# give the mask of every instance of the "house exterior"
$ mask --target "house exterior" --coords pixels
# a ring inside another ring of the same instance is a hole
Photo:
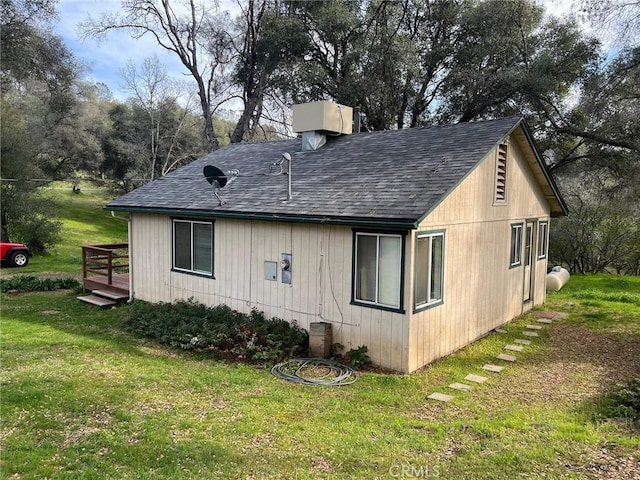
[[[107,210],[129,213],[130,286],[133,297],[151,302],[169,302],[191,298],[208,305],[225,304],[244,313],[256,307],[268,316],[283,318],[308,330],[313,322],[330,322],[334,341],[349,349],[365,345],[374,364],[401,372],[411,372],[470,343],[518,315],[545,301],[549,220],[568,211],[537,150],[524,119],[515,117],[445,126],[330,136],[303,150],[301,139],[251,144],[236,144],[225,147],[107,204]],[[225,179],[211,185],[202,173],[207,164],[225,171],[238,170],[226,177],[228,184],[218,189]],[[313,136],[327,134],[320,129]]]

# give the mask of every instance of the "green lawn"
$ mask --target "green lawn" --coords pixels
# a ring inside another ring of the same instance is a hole
[[[576,293],[606,287],[605,293],[624,292],[640,295],[640,282],[634,278],[573,278],[565,292],[550,295],[548,307],[568,312],[572,316],[543,329],[541,337],[519,354],[517,363],[445,405],[425,399],[433,391],[452,393],[446,386],[470,373],[482,374],[481,366],[490,361],[533,320],[529,314],[507,325],[508,334],[494,334],[413,375],[392,375],[372,372],[362,373],[355,384],[343,388],[309,387],[273,378],[267,367],[231,364],[164,348],[124,334],[117,326],[126,306],[113,310],[101,310],[79,303],[69,291],[2,295],[2,478],[266,478],[444,478],[448,479],[597,478],[607,469],[627,479],[640,460],[640,435],[630,421],[605,419],[598,415],[599,399],[616,383],[640,375],[640,304],[617,301],[578,299]],[[592,313],[603,309],[610,321]]]
[[[114,197],[104,190],[88,184],[81,184],[81,194],[73,194],[71,190],[71,184],[56,181],[43,191],[43,195],[54,203],[58,218],[62,223],[62,241],[47,253],[36,253],[26,268],[3,268],[4,275],[45,273],[66,274],[73,276],[82,276],[82,245],[108,243],[127,242],[127,221],[120,217],[114,217],[108,212],[103,210],[104,205]]]
[[[640,278],[596,276],[574,277],[560,293],[549,294],[545,309],[569,313],[570,317],[546,327],[501,374],[488,374],[481,369],[483,364],[500,362],[494,358],[534,320],[530,313],[506,325],[507,334],[493,333],[451,356],[409,376],[368,371],[361,374],[355,384],[341,388],[315,387],[285,382],[272,376],[268,367],[219,362],[206,356],[172,350],[126,334],[118,326],[127,305],[104,311],[79,302],[70,291],[0,295],[0,345],[3,351],[0,372],[0,477],[28,479],[306,479],[397,478],[490,479],[539,478],[562,479],[638,478],[640,474],[640,427],[629,420],[603,416],[606,396],[617,384],[640,377]],[[46,256],[36,256],[28,269],[5,269],[15,273],[80,273],[80,244],[126,240],[126,221],[115,219],[101,209],[109,197],[83,189],[81,196],[55,190],[50,193],[64,215],[65,243]],[[462,381],[469,372],[491,377],[468,392],[455,392],[446,386]],[[425,398],[434,391],[456,395],[451,403],[443,404]]]

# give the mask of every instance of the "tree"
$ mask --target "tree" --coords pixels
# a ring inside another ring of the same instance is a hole
[[[147,125],[148,133],[146,145],[148,152],[148,165],[144,174],[149,180],[153,180],[157,175],[164,175],[187,159],[193,158],[204,151],[203,145],[195,140],[185,141],[186,130],[189,123],[193,123],[189,112],[191,97],[187,96],[183,106],[179,105],[181,97],[180,91],[185,87],[170,79],[157,57],[152,57],[145,60],[139,70],[131,61],[120,73],[125,83],[125,89],[132,94],[130,101],[135,106],[143,111],[147,118],[136,120],[142,123],[135,127],[144,129],[143,125]],[[178,150],[187,146],[191,149],[186,152]]]
[[[636,0],[578,0],[578,7],[582,12],[585,18],[595,27],[601,30],[605,28],[607,34],[608,40],[619,46],[625,46],[630,47],[637,45],[640,35],[640,1]]]
[[[607,272],[640,275],[640,210],[637,204],[629,204],[623,193],[612,190],[611,177],[604,172],[589,172],[577,174],[564,180],[565,195],[571,212],[569,217],[558,219],[551,231],[550,244],[550,258],[552,262],[565,264],[571,272],[586,273]]]
[[[121,29],[128,31],[133,39],[148,35],[152,36],[160,47],[175,54],[196,82],[204,124],[204,134],[212,150],[219,148],[219,142],[215,134],[213,120],[214,111],[212,107],[216,94],[216,77],[224,66],[219,58],[206,57],[205,32],[211,33],[210,28],[214,23],[214,12],[217,7],[217,2],[212,3],[213,7],[207,7],[205,1],[191,0],[174,4],[169,0],[163,0],[160,5],[156,0],[123,0],[121,4],[121,13],[107,12],[97,20],[90,18],[81,25],[82,36],[102,37],[112,30]]]
[[[50,245],[55,241],[59,226],[51,217],[51,212],[47,210],[47,204],[38,198],[37,189],[43,176],[42,160],[53,152],[56,137],[76,105],[73,87],[78,71],[75,61],[58,36],[51,33],[48,24],[55,14],[54,2],[46,0],[32,2],[21,0],[6,0],[1,3],[0,37],[2,50],[0,79],[2,90],[2,153],[0,199],[2,205],[1,224],[2,239],[6,241],[12,238],[22,240],[38,250]]]

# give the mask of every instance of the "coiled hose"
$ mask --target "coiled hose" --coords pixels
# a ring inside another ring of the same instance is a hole
[[[272,367],[271,372],[276,377],[297,383],[325,386],[339,386],[348,385],[353,383],[357,380],[356,372],[350,367],[327,360],[319,358],[298,358],[279,363]]]

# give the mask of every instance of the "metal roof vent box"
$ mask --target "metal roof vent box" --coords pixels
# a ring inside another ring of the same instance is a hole
[[[324,145],[326,141],[326,134],[351,134],[353,130],[353,108],[327,101],[318,101],[309,103],[293,105],[293,129],[295,133],[302,133],[303,140],[302,151],[316,150]]]

